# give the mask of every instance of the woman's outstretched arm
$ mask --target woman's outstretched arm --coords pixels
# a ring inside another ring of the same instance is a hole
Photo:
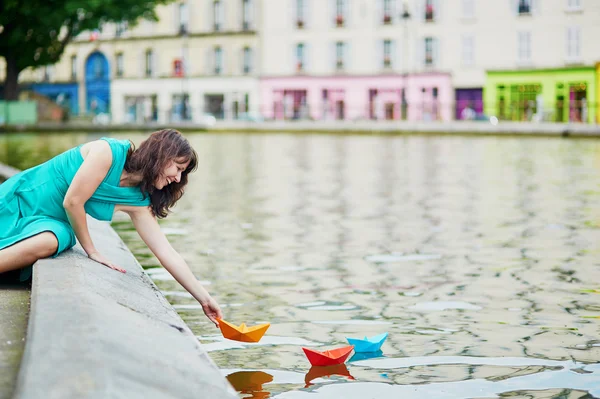
[[[222,318],[222,314],[218,305],[196,278],[185,261],[177,251],[172,247],[151,211],[149,207],[127,207],[122,210],[129,214],[138,233],[142,239],[158,259],[163,267],[200,303],[206,316],[214,323],[218,326],[217,318]]]
[[[67,216],[77,238],[88,256],[88,257],[113,269],[125,273],[125,270],[113,264],[101,255],[96,249],[91,238],[88,227],[84,205],[94,193],[106,176],[112,163],[112,152],[109,144],[105,140],[100,140],[90,144],[90,148],[82,164],[76,173],[66,193],[63,201],[63,205]]]

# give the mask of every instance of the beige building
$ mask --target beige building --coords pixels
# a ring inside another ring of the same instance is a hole
[[[118,123],[151,121],[168,122],[202,121],[205,114],[212,114],[218,119],[232,119],[257,114],[258,70],[257,0],[235,0],[197,1],[188,0],[157,7],[159,22],[142,21],[136,26],[130,28],[122,24],[106,24],[101,31],[82,33],[67,47],[60,62],[53,66],[21,73],[21,81],[45,81],[53,83],[79,82],[79,109],[86,113],[99,113],[110,112],[113,122]]]

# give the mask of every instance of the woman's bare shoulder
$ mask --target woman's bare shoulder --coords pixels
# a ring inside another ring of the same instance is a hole
[[[84,144],[80,147],[80,151],[84,160],[91,151],[97,151],[108,156],[112,158],[112,151],[108,142],[104,140],[96,140]]]

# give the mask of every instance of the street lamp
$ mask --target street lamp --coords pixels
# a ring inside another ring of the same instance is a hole
[[[406,3],[403,3],[403,10],[400,16],[403,22],[404,32],[404,44],[402,52],[402,66],[403,86],[401,98],[402,103],[401,108],[401,119],[406,121],[407,117],[407,109],[408,107],[406,95],[407,88],[408,68],[407,56],[408,52],[408,21],[410,20],[411,16]]]

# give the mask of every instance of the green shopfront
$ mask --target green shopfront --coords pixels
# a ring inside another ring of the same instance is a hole
[[[583,67],[528,70],[494,71],[487,71],[484,93],[485,114],[497,116],[499,120],[518,121],[578,122],[583,123],[594,123],[596,119],[596,113],[598,101],[598,95],[595,66]]]

